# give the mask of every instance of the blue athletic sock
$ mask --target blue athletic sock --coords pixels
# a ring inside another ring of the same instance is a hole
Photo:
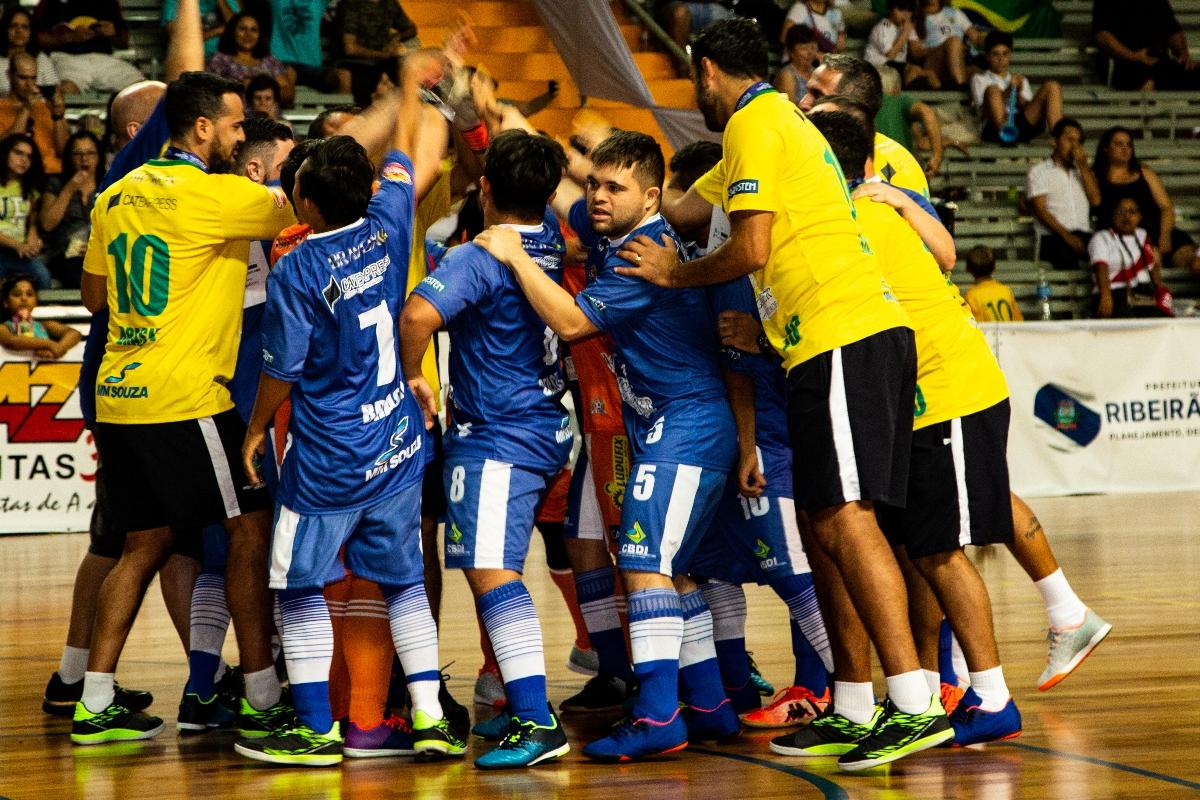
[[[952,648],[952,632],[947,620],[943,618],[939,631],[938,666],[941,682],[954,686],[958,686],[958,677],[953,665]]]
[[[788,606],[793,630],[793,651],[796,661],[795,685],[804,686],[820,697],[828,685],[828,674],[833,671],[832,656],[825,627],[818,604],[811,573],[789,576],[771,582],[771,587]],[[814,657],[818,663],[811,662]],[[797,642],[798,637],[803,643]]]
[[[197,577],[191,598],[189,644],[189,674],[186,691],[197,694],[201,699],[207,700],[215,694],[215,675],[221,660],[221,653],[229,624],[230,617],[225,595],[225,583],[223,569],[214,572],[204,568]]]
[[[808,641],[794,620],[790,620],[790,627],[793,656],[795,661],[795,671],[793,685],[808,688],[814,695],[821,697],[829,687],[829,676],[818,654]]]
[[[575,574],[574,578],[580,608],[592,648],[597,653],[600,673],[621,679],[628,684],[632,676],[632,671],[624,631],[621,625],[615,593],[615,570],[611,567],[603,567]]]
[[[679,660],[683,630],[682,610],[678,593],[672,588],[640,590],[628,593],[628,614],[635,676],[639,689],[632,716],[660,721],[669,720],[678,710]]]
[[[391,636],[405,675],[413,710],[421,710],[436,720],[443,718],[443,710],[438,698],[441,674],[438,662],[439,645],[437,628],[432,615],[423,582],[404,586],[379,584],[387,606]]]
[[[683,622],[683,633],[679,658],[680,672],[681,699],[691,707],[705,711],[716,709],[727,699],[722,682],[721,674],[713,641],[713,617],[699,589],[681,595],[680,600]]]
[[[488,591],[478,598],[478,607],[495,653],[497,662],[504,682],[506,697],[514,715],[523,720],[532,720],[541,725],[548,725],[552,722],[547,705],[545,666],[541,629],[532,600],[524,584],[518,579]]]
[[[751,679],[749,660],[746,653],[745,639],[746,603],[744,590],[741,586],[722,581],[711,580],[700,588],[712,615],[714,645],[724,687],[731,691],[743,688]]]
[[[326,733],[332,729],[328,684],[333,648],[333,631],[327,605],[320,589],[279,590],[277,594],[283,626],[282,635],[284,655],[287,666],[294,706],[301,722],[317,732]]]

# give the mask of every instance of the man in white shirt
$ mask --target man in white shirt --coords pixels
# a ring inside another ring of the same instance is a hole
[[[1036,229],[1041,236],[1040,259],[1059,269],[1076,268],[1088,254],[1087,245],[1091,235],[1090,208],[1100,204],[1100,190],[1082,146],[1083,132],[1081,124],[1075,119],[1064,117],[1057,122],[1052,130],[1052,157],[1032,166],[1028,173],[1026,192]]]

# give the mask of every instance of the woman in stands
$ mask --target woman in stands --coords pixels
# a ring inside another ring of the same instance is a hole
[[[977,48],[982,47],[984,35],[973,24],[962,10],[950,5],[944,0],[925,0],[914,17],[913,22],[919,41],[910,45],[909,59],[921,64],[937,76],[945,88],[964,88],[968,78],[968,44]]]
[[[10,90],[8,75],[9,58],[12,53],[26,52],[37,59],[37,84],[44,93],[51,94],[59,82],[59,77],[49,56],[40,50],[32,33],[32,18],[28,11],[14,4],[10,6],[0,19],[0,94],[8,94]]]
[[[1137,203],[1141,216],[1141,225],[1161,254],[1164,266],[1200,271],[1196,244],[1192,237],[1175,227],[1175,214],[1172,202],[1159,176],[1149,167],[1141,164],[1136,156],[1132,131],[1122,127],[1112,127],[1101,134],[1092,168],[1100,188],[1101,202],[1096,212],[1099,220],[1106,223],[1113,218],[1113,214],[1122,199],[1131,198]]]
[[[784,42],[790,28],[795,25],[806,25],[817,34],[817,43],[821,53],[842,52],[845,48],[847,34],[846,27],[841,10],[835,7],[832,0],[806,0],[806,2],[797,2],[792,5],[787,14],[781,30],[780,41]]]
[[[23,273],[33,276],[39,290],[51,287],[51,274],[40,257],[43,247],[33,215],[42,187],[44,173],[40,154],[29,137],[22,134],[11,134],[0,140],[0,277]]]
[[[209,59],[208,70],[219,75],[245,83],[258,74],[267,74],[279,83],[284,104],[290,106],[294,98],[295,72],[269,53],[269,39],[261,33],[262,27],[257,17],[248,12],[241,12],[234,15],[226,25],[217,46],[217,52]]]
[[[80,284],[83,258],[88,242],[90,215],[104,160],[100,140],[89,131],[81,130],[68,139],[63,149],[64,165],[63,174],[49,178],[39,213],[39,220],[45,235],[45,249],[43,256],[53,276],[59,280],[65,288],[78,288]]]

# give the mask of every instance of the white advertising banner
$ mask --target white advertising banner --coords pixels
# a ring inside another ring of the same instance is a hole
[[[1009,383],[1012,407],[1008,460],[1013,490],[1028,496],[1200,490],[1200,320],[1182,320],[1042,322],[987,325],[985,331]]]
[[[58,360],[36,360],[21,352],[0,348],[0,534],[87,531],[95,495],[96,452],[90,432],[85,429],[79,405],[78,382],[83,350],[82,342]],[[51,309],[39,309],[39,317],[65,319]],[[86,336],[87,323],[75,325]]]

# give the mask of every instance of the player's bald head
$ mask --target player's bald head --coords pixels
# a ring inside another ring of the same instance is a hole
[[[129,142],[151,114],[165,93],[166,84],[156,81],[142,81],[133,84],[120,91],[114,98],[111,105],[110,112],[115,139],[115,145],[118,150]]]

